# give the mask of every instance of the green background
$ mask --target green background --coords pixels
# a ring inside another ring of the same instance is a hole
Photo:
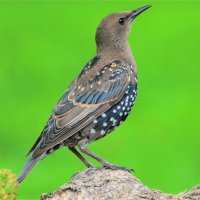
[[[120,165],[135,168],[135,176],[148,186],[170,193],[177,193],[190,188],[200,182],[200,73],[200,2],[196,1],[99,1],[7,1],[0,1],[0,90],[1,94],[0,103],[0,168],[10,169],[15,173],[19,174],[26,160],[25,155],[38,137],[46,122],[52,109],[69,84],[78,74],[86,62],[95,55],[94,35],[97,26],[103,17],[112,12],[132,10],[151,3],[153,7],[137,18],[134,22],[130,36],[130,43],[138,66],[139,78],[139,90],[134,110],[125,123],[107,137],[90,145],[89,149],[111,162]],[[39,199],[40,193],[51,192],[69,180],[72,174],[85,168],[81,162],[64,147],[38,164],[20,186],[18,199]]]

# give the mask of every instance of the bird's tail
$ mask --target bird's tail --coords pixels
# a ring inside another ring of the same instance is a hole
[[[42,153],[41,155],[38,155],[40,156],[34,158],[32,157],[27,161],[21,173],[17,179],[17,183],[21,183],[25,178],[27,175],[37,162],[41,160],[44,156]]]

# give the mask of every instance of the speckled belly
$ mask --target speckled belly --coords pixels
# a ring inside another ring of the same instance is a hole
[[[117,127],[122,123],[124,122],[131,110],[134,104],[137,92],[137,85],[132,85],[134,84],[130,83],[129,84],[122,99],[116,104],[111,108],[101,115],[99,116],[91,123],[84,129],[80,132],[86,135],[90,142],[101,138],[109,133]]]

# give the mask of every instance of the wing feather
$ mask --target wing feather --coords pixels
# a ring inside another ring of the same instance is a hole
[[[45,127],[40,136],[29,152],[34,158],[51,148],[67,139],[85,127],[101,114],[107,110],[113,105],[120,100],[123,95],[126,88],[130,79],[129,74],[127,67],[122,63],[118,61],[115,61],[102,68],[92,79],[81,82],[77,80],[75,87],[68,87],[71,88],[67,90],[54,109]],[[87,64],[87,70],[90,68]],[[86,74],[83,70],[81,73]],[[81,78],[80,74],[77,78]]]

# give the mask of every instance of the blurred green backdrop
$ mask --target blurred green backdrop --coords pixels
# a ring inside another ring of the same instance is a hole
[[[196,184],[200,183],[200,93],[200,11],[200,1],[194,1],[95,1],[0,1],[0,89],[1,93],[0,104],[0,168],[7,168],[18,174],[21,170],[26,160],[25,155],[38,137],[46,122],[52,109],[69,84],[77,75],[87,61],[95,55],[95,49],[94,36],[96,28],[102,18],[108,14],[113,12],[131,10],[150,3],[154,6],[135,20],[130,37],[130,43],[138,65],[139,77],[139,91],[134,110],[125,123],[113,133],[101,140],[90,145],[89,148],[111,162],[124,166],[132,167],[136,170],[134,174],[147,185],[165,192],[176,193],[189,189]],[[39,199],[40,194],[44,192],[51,192],[70,179],[72,174],[85,168],[81,162],[64,147],[45,159],[36,166],[20,186],[18,199]]]

